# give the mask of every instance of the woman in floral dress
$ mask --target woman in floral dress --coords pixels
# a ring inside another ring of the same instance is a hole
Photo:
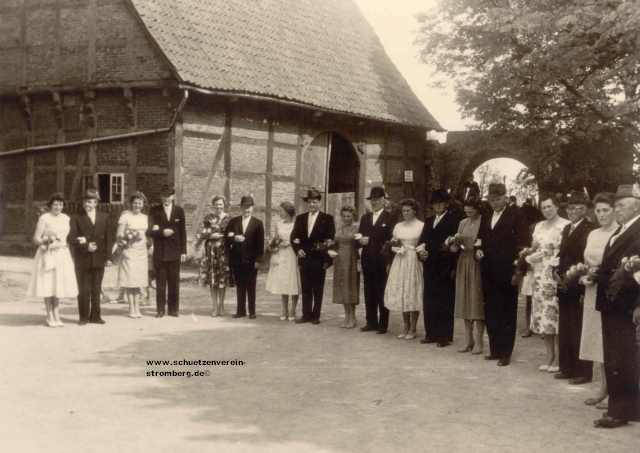
[[[540,199],[542,212],[546,220],[536,224],[533,236],[532,248],[534,252],[526,257],[526,261],[533,266],[533,300],[531,330],[538,334],[544,334],[544,339],[547,352],[547,363],[540,366],[539,371],[558,372],[559,368],[557,364],[556,347],[558,330],[559,312],[557,293],[557,284],[553,278],[553,267],[558,265],[559,261],[557,257],[564,227],[571,222],[558,216],[559,200],[553,193],[544,193]]]
[[[222,196],[215,196],[212,201],[213,212],[204,218],[203,227],[196,244],[196,249],[204,245],[200,262],[199,283],[203,286],[209,286],[213,303],[211,316],[225,316],[224,303],[226,288],[233,286],[229,263],[229,249],[223,234],[229,222],[229,216],[224,211],[226,203]]]
[[[393,239],[399,241],[400,245],[391,248],[395,254],[386,285],[384,297],[386,307],[391,310],[402,311],[405,329],[397,338],[409,340],[415,338],[418,318],[423,305],[423,265],[418,259],[416,247],[422,231],[424,224],[415,217],[420,205],[413,199],[405,199],[401,203],[404,221],[396,225],[393,232]]]

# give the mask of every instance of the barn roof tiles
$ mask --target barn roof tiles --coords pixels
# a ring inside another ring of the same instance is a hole
[[[388,56],[374,31],[352,0],[130,0],[145,26],[183,83],[197,87],[234,93],[253,94],[344,113],[438,130],[443,129],[419,100]]]

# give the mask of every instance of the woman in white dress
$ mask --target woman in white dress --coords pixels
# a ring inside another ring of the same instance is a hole
[[[410,340],[416,337],[416,328],[419,315],[423,305],[423,265],[418,259],[416,247],[423,228],[424,224],[415,217],[420,205],[413,199],[404,199],[401,203],[404,221],[396,225],[393,232],[393,240],[399,241],[400,245],[391,248],[395,254],[386,285],[384,298],[386,307],[391,310],[396,310],[403,312],[404,330],[397,338]]]
[[[47,315],[46,322],[50,327],[64,327],[59,315],[59,298],[75,298],[78,294],[78,289],[73,262],[66,240],[70,230],[70,217],[62,212],[64,206],[65,196],[61,193],[53,193],[46,205],[50,208],[50,212],[42,214],[38,221],[34,235],[33,241],[38,247],[27,293],[28,297],[40,297],[44,298]]]
[[[557,293],[557,284],[553,278],[553,267],[559,264],[558,253],[564,227],[571,222],[558,216],[559,201],[554,193],[545,193],[540,198],[541,210],[546,220],[536,224],[533,235],[532,248],[536,251],[526,257],[526,261],[533,266],[533,296],[531,330],[538,334],[543,334],[547,353],[547,362],[540,366],[538,370],[554,373],[559,371],[558,360],[556,351],[559,317],[559,307]]]
[[[296,212],[292,203],[284,202],[280,204],[279,213],[281,221],[277,223],[276,227],[275,236],[277,239],[277,249],[273,251],[274,254],[271,261],[266,283],[266,290],[273,294],[280,294],[282,298],[282,314],[279,319],[283,321],[287,320],[291,321],[295,321],[298,298],[301,291],[301,284],[297,260],[295,253],[289,242],[294,223]],[[289,295],[292,300],[291,310],[289,311],[288,305]]]
[[[128,241],[121,255],[118,272],[118,286],[125,288],[127,300],[129,304],[129,310],[128,317],[133,318],[142,318],[139,307],[140,299],[140,287],[148,287],[148,265],[146,233],[148,226],[148,216],[141,212],[146,202],[146,198],[142,192],[136,191],[130,197],[131,210],[123,212],[119,220],[116,235],[118,241]]]
[[[590,276],[583,276],[580,281],[585,287],[582,335],[581,333],[580,359],[599,363],[602,377],[601,386],[597,395],[585,400],[586,405],[596,405],[605,399],[608,393],[604,367],[601,314],[595,309],[597,286]],[[605,247],[618,225],[615,221],[614,202],[615,193],[600,193],[594,198],[595,214],[601,228],[592,231],[589,235],[586,248],[584,253],[585,263],[592,268],[598,267],[601,263]]]

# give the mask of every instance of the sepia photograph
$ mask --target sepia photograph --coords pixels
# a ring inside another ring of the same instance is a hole
[[[1,452],[94,453],[198,452],[259,453],[520,452],[569,453],[637,451],[640,433],[640,0],[0,0],[0,343],[4,344],[0,377]]]

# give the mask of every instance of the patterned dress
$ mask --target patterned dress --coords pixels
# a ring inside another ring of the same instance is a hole
[[[212,286],[218,288],[234,287],[234,285],[229,263],[229,248],[224,238],[224,231],[228,225],[230,218],[224,212],[222,216],[217,216],[213,214],[207,215],[203,222],[203,230],[199,233],[209,235],[215,233],[221,233],[220,239],[207,239],[202,242],[203,248],[202,255],[200,259],[199,284],[203,286]],[[212,231],[206,233],[203,231],[208,228]]]
[[[335,239],[338,245],[337,253],[338,254],[334,260],[333,287],[333,303],[338,304],[359,304],[359,297],[360,285],[359,274],[357,269],[358,251],[355,236],[358,230],[358,224],[354,224],[349,227],[342,227],[337,229]]]
[[[579,359],[602,363],[604,362],[603,353],[602,327],[601,313],[595,310],[597,287],[597,283],[585,288],[583,319]],[[591,232],[588,238],[586,248],[584,253],[585,263],[591,267],[600,266],[605,248],[616,228],[615,227],[610,231],[604,231],[600,228]]]
[[[531,330],[538,334],[548,334],[553,335],[558,334],[559,308],[557,294],[557,284],[553,279],[553,267],[559,264],[558,252],[562,237],[562,230],[571,222],[561,219],[553,228],[548,228],[548,221],[543,221],[536,224],[533,236],[533,243],[538,245],[537,251],[544,251],[544,256],[542,261],[535,263],[533,271],[533,286]]]
[[[266,283],[266,290],[272,294],[287,295],[297,295],[301,294],[301,283],[298,266],[297,258],[291,246],[279,248],[277,253],[278,257],[278,264],[271,264],[269,270]],[[281,240],[289,242],[294,223],[277,222],[276,233]]]
[[[424,283],[423,278],[423,265],[419,260],[415,250],[424,225],[421,221],[415,220],[408,225],[404,222],[396,224],[392,235],[401,242],[405,249],[404,253],[395,255],[389,274],[384,297],[385,305],[388,309],[402,312],[421,311],[423,306]]]

